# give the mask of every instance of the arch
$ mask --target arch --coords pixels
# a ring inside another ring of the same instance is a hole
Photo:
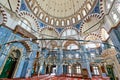
[[[92,6],[90,2],[88,2],[86,6],[86,7],[89,11],[92,7]]]
[[[0,24],[6,24],[7,22],[7,14],[4,8],[0,5],[0,15],[2,19],[3,20],[0,20],[1,21]]]
[[[28,12],[24,11],[22,11],[19,13],[17,14],[24,19],[25,19],[30,22],[28,23],[31,23],[31,26],[29,27],[33,27],[35,29],[36,28],[38,30],[40,28],[36,17],[32,14]]]
[[[81,27],[80,27],[80,35],[82,36],[82,35],[86,35],[96,31],[96,30],[98,30],[101,25],[101,23],[99,21],[101,20],[102,16],[99,14],[98,13],[91,14],[87,16],[87,17],[83,20],[83,23],[81,24]],[[95,27],[94,24],[96,24]],[[98,22],[99,22],[99,23]],[[98,24],[97,24],[98,23]],[[92,27],[93,26],[93,27]]]
[[[54,19],[53,17],[50,21],[50,24],[53,25],[54,25]]]
[[[39,45],[38,45],[40,48],[41,50],[43,50],[41,49],[46,47],[46,41],[44,40],[38,42]]]
[[[55,38],[59,38],[59,32],[54,28],[50,26],[45,26],[47,27],[42,28],[40,32],[40,34],[42,37],[43,38],[52,38],[50,37]],[[53,34],[54,34],[54,35],[53,36]]]
[[[57,41],[50,41],[48,42],[46,47],[49,49],[54,50],[55,48],[59,48],[58,47]]]
[[[76,18],[74,16],[71,21],[73,23],[77,22],[76,21]]]
[[[16,10],[15,10],[18,14],[20,9],[21,0],[17,0],[18,2],[16,8]]]
[[[22,41],[21,44],[22,42],[23,46],[25,46],[27,52],[28,52],[32,51],[31,47],[27,41]]]
[[[82,72],[82,67],[80,63],[78,62],[72,64],[72,70],[73,68],[72,73],[77,74],[81,74]]]
[[[120,14],[120,1],[118,0],[117,0],[115,4],[115,8],[118,13]]]
[[[68,37],[72,37],[73,38],[74,37],[75,39],[76,35],[80,35],[79,34],[78,30],[74,27],[70,27],[72,26],[68,27],[64,28],[65,29],[61,32],[60,37],[64,37],[64,36],[68,38]],[[69,33],[70,33],[71,34],[66,34]],[[69,31],[70,31],[71,32],[69,32]],[[78,36],[77,37],[78,39]]]
[[[81,16],[80,12],[77,16],[77,19],[78,21],[81,20]]]
[[[106,41],[109,37],[109,35],[105,28],[101,28],[100,31],[100,36],[102,41]]]
[[[21,55],[22,51],[20,49],[13,47],[12,46],[11,50],[10,50],[8,55],[4,63],[4,64],[1,75],[0,76],[2,78],[13,78],[16,74],[20,61],[21,56],[22,54]]]
[[[48,16],[45,17],[45,22],[49,23],[49,19],[50,20]]]
[[[104,0],[99,0],[100,2],[100,12],[101,16],[104,16],[105,15],[105,11],[104,8],[105,10],[104,5]]]
[[[44,17],[44,15],[41,11],[39,18],[40,16],[40,19],[43,19]]]
[[[55,25],[58,26],[60,25],[60,22],[57,18],[56,23]]]
[[[61,26],[64,26],[65,25],[65,21],[63,19],[61,22]]]
[[[79,43],[77,41],[73,41],[67,40],[68,41],[64,41],[62,44],[62,47],[67,50],[69,46],[72,48],[74,47],[71,47],[76,45],[76,47],[73,48],[80,49],[79,48]]]
[[[85,8],[84,9],[83,7],[82,12],[83,17],[87,15],[87,12]]]
[[[89,34],[83,39],[88,41],[89,40],[92,42],[85,42],[86,46],[86,48],[96,48],[100,47],[101,37],[99,35],[95,34]],[[94,43],[97,42],[99,43]]]
[[[68,25],[70,25],[70,20],[68,18],[66,21],[67,26]]]

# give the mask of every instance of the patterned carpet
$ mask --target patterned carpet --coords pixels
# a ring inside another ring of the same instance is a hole
[[[92,79],[88,78],[84,79],[85,78],[79,78],[71,77],[61,76],[47,75],[40,75],[38,76],[34,76],[30,78],[17,78],[11,79],[7,79],[3,78],[5,79],[0,79],[1,80],[110,80],[109,77],[103,78],[99,76],[92,77]]]

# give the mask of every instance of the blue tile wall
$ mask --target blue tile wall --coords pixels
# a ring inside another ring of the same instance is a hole
[[[5,26],[0,26],[0,46],[1,44],[2,46],[0,52],[0,66],[1,68],[3,64],[5,60],[5,59],[9,53],[9,52],[12,47],[13,46],[19,48],[17,49],[22,49],[23,53],[21,54],[26,55],[27,54],[26,47],[25,49],[24,45],[22,45],[22,44],[18,42],[14,43],[11,43],[8,47],[8,49],[6,45],[2,45],[2,44],[6,43],[10,41],[24,39],[20,36],[22,35],[16,34],[15,34],[10,30],[4,27]],[[33,65],[31,64],[34,62],[34,58],[35,58],[37,52],[38,46],[37,44],[29,41],[29,45],[31,45],[32,51],[31,53],[33,54],[29,57],[31,58],[28,62],[28,67],[27,65],[26,67],[24,63],[26,62],[25,58],[23,55],[22,58],[21,57],[20,62],[17,73],[16,72],[16,77],[20,77],[21,75],[21,73],[26,73],[27,68],[31,67],[31,69]],[[23,67],[24,65],[25,67]],[[23,78],[23,75],[22,76]]]
[[[112,41],[116,50],[119,52],[120,52],[120,35],[119,26],[117,29],[113,29],[110,33],[110,38]]]

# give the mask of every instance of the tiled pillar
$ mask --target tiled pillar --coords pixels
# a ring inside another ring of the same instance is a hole
[[[59,45],[61,46],[59,50],[58,49],[59,53],[57,53],[61,55],[58,55],[58,61],[57,68],[56,75],[62,75],[63,73],[63,66],[62,62],[63,56],[62,43],[60,41]]]
[[[110,38],[112,41],[117,51],[120,52],[120,47],[119,46],[120,46],[120,37],[117,37],[120,36],[120,31],[118,31],[117,29],[116,30],[115,29],[112,30],[111,33],[109,34],[110,35]],[[117,35],[119,35],[117,36]]]
[[[81,46],[82,50],[82,51],[85,53],[81,55],[83,56],[82,59],[83,63],[82,64],[82,68],[86,68],[88,72],[88,75],[91,79],[92,77],[92,75],[90,69],[90,63],[88,59],[87,51],[84,46]]]

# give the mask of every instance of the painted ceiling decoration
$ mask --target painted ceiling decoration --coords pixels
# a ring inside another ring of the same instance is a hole
[[[31,13],[23,11],[21,11],[18,15],[24,19],[22,20],[23,22],[25,18],[26,22],[27,21],[29,22],[25,24],[27,25],[33,29],[38,30],[39,29],[39,25],[36,17]]]
[[[85,35],[90,34],[90,33],[95,31],[99,29],[101,26],[102,19],[101,21],[102,18],[100,14],[96,13],[88,15],[85,19],[84,19],[82,24],[81,25],[80,31],[81,35]]]
[[[42,35],[42,38],[59,38],[59,34],[55,28],[50,26],[46,26],[46,27],[41,29],[40,34],[41,37]]]
[[[94,34],[90,34],[86,36],[84,40],[88,40],[86,41],[90,40],[90,42],[86,42],[84,43],[88,46],[85,47],[90,48],[94,48],[98,47],[96,48],[100,47],[101,44],[99,44],[103,41],[101,41],[101,37],[98,35]]]
[[[104,36],[101,35],[105,33],[108,34],[103,30],[99,29],[101,27],[101,23],[99,22],[102,18],[104,14],[103,4],[103,0],[61,0],[48,0],[50,1],[44,0],[14,0],[12,1],[10,0],[11,7],[11,9],[7,0],[3,1],[1,0],[1,3],[6,5],[6,7],[14,12],[20,17],[21,17],[26,20],[30,24],[30,28],[35,29],[40,34],[36,37],[41,38],[64,38],[65,36],[65,39],[71,38],[78,39],[84,39],[88,34],[92,36],[96,36],[95,35],[91,35],[91,33],[98,29],[99,31],[100,32],[99,36],[103,37],[102,38],[102,40],[106,40],[109,39]],[[2,7],[0,7],[1,11],[0,15],[1,13],[2,15],[5,11],[5,10],[3,11]],[[42,41],[44,42],[43,46],[46,46],[47,41]],[[3,19],[6,20],[7,18],[6,16],[6,18]],[[95,33],[96,34],[98,35],[99,34]],[[14,4],[16,5],[11,5]],[[3,16],[5,17],[5,15]],[[92,40],[94,40],[93,38]],[[95,24],[97,25],[94,25]]]
[[[4,8],[0,5],[0,24],[3,24],[1,23],[6,24],[7,20],[7,14]]]
[[[107,49],[102,52],[102,56],[105,57],[107,57],[111,56],[116,55],[116,50],[113,48],[109,49]]]
[[[72,25],[78,22],[86,16],[94,7],[98,0],[65,0],[61,1],[61,0],[60,1],[56,0],[49,0],[51,1],[43,0],[25,0],[27,4],[27,5],[34,15],[38,18],[45,23],[53,26],[57,26],[61,27],[68,26]]]

